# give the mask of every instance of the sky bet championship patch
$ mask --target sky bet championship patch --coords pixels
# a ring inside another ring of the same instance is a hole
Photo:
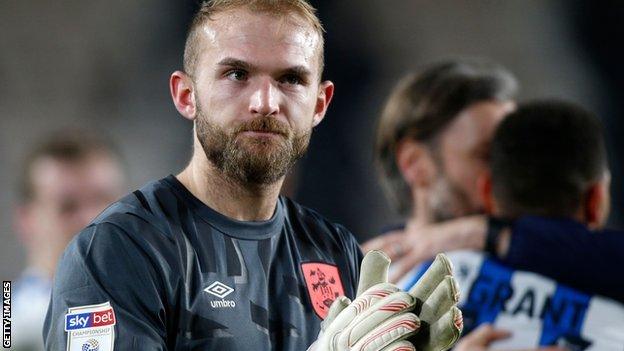
[[[114,326],[116,321],[113,309],[109,302],[103,304],[75,307],[71,307],[65,317],[65,330],[68,334],[67,351],[112,351],[114,343]]]

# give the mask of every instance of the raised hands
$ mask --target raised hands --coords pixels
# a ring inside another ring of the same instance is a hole
[[[322,330],[317,341],[308,349],[316,351],[344,351],[348,350],[367,351],[404,351],[417,349],[421,351],[441,351],[449,349],[458,339],[462,328],[461,312],[455,306],[458,300],[458,290],[452,275],[451,264],[444,255],[439,255],[428,270],[414,287],[408,293],[388,282],[388,268],[391,260],[380,251],[371,251],[363,258],[357,295],[352,303],[345,297],[340,297],[334,301],[325,320],[322,324]]]

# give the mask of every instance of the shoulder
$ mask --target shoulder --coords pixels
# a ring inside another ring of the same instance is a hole
[[[154,272],[158,269],[152,264],[153,258],[161,255],[150,244],[148,240],[136,240],[139,236],[135,235],[116,224],[108,222],[92,223],[80,232],[70,243],[61,257],[55,276],[55,284],[60,292],[79,288],[93,284],[93,279],[98,280],[102,279],[114,281],[124,280],[132,269],[143,269],[147,275]]]
[[[92,221],[88,228],[95,227],[91,231],[124,233],[142,240],[149,240],[164,236],[172,241],[173,235],[172,225],[179,221],[180,208],[188,206],[184,199],[176,195],[175,189],[168,180],[171,176],[163,179],[151,182],[127,195],[111,205]]]
[[[346,228],[342,225],[329,220],[314,210],[300,204],[286,197],[279,197],[284,205],[286,213],[286,219],[295,232],[296,232],[300,239],[312,241],[318,245],[324,246],[328,248],[334,247],[338,247],[359,253],[359,246],[353,234]]]
[[[300,222],[299,224],[305,225],[311,229],[322,230],[335,235],[339,235],[350,238],[353,238],[353,234],[341,224],[331,221],[316,211],[300,204],[286,197],[280,197],[280,201],[282,201],[286,210],[288,220],[293,221]]]
[[[75,287],[85,284],[90,279],[85,272],[95,275],[115,276],[114,272],[128,272],[133,267],[147,269],[150,273],[168,271],[170,265],[177,261],[177,242],[173,234],[171,219],[161,205],[164,194],[174,195],[157,182],[153,182],[112,204],[85,228],[73,238],[62,256],[57,272],[57,276],[67,278],[66,285]]]

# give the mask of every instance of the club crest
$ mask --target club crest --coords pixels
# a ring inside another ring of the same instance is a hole
[[[344,290],[337,267],[333,265],[325,263],[310,262],[301,264],[308,292],[315,312],[321,319],[325,318],[333,301],[339,296],[344,295]]]

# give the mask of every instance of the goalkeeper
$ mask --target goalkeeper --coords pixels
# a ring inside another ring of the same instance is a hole
[[[362,293],[356,297],[361,253],[351,233],[316,213],[278,194],[288,169],[306,152],[312,129],[321,122],[334,93],[333,82],[322,80],[323,56],[323,30],[311,6],[306,1],[216,0],[204,3],[191,24],[184,49],[184,70],[172,73],[169,86],[176,110],[193,124],[194,154],[184,171],[150,183],[110,206],[70,243],[58,265],[44,329],[45,346],[50,350],[305,350],[318,339],[322,319],[328,319],[314,350],[351,350],[410,349],[414,343],[428,349],[445,349],[457,336],[461,319],[454,305],[456,290],[444,261],[418,291],[406,294],[385,283],[384,265],[366,264],[360,284]],[[387,295],[392,304],[372,305],[380,295]],[[347,300],[337,298],[342,295],[356,299],[346,307]],[[415,334],[413,343],[402,340]],[[401,326],[388,325],[399,319]]]

